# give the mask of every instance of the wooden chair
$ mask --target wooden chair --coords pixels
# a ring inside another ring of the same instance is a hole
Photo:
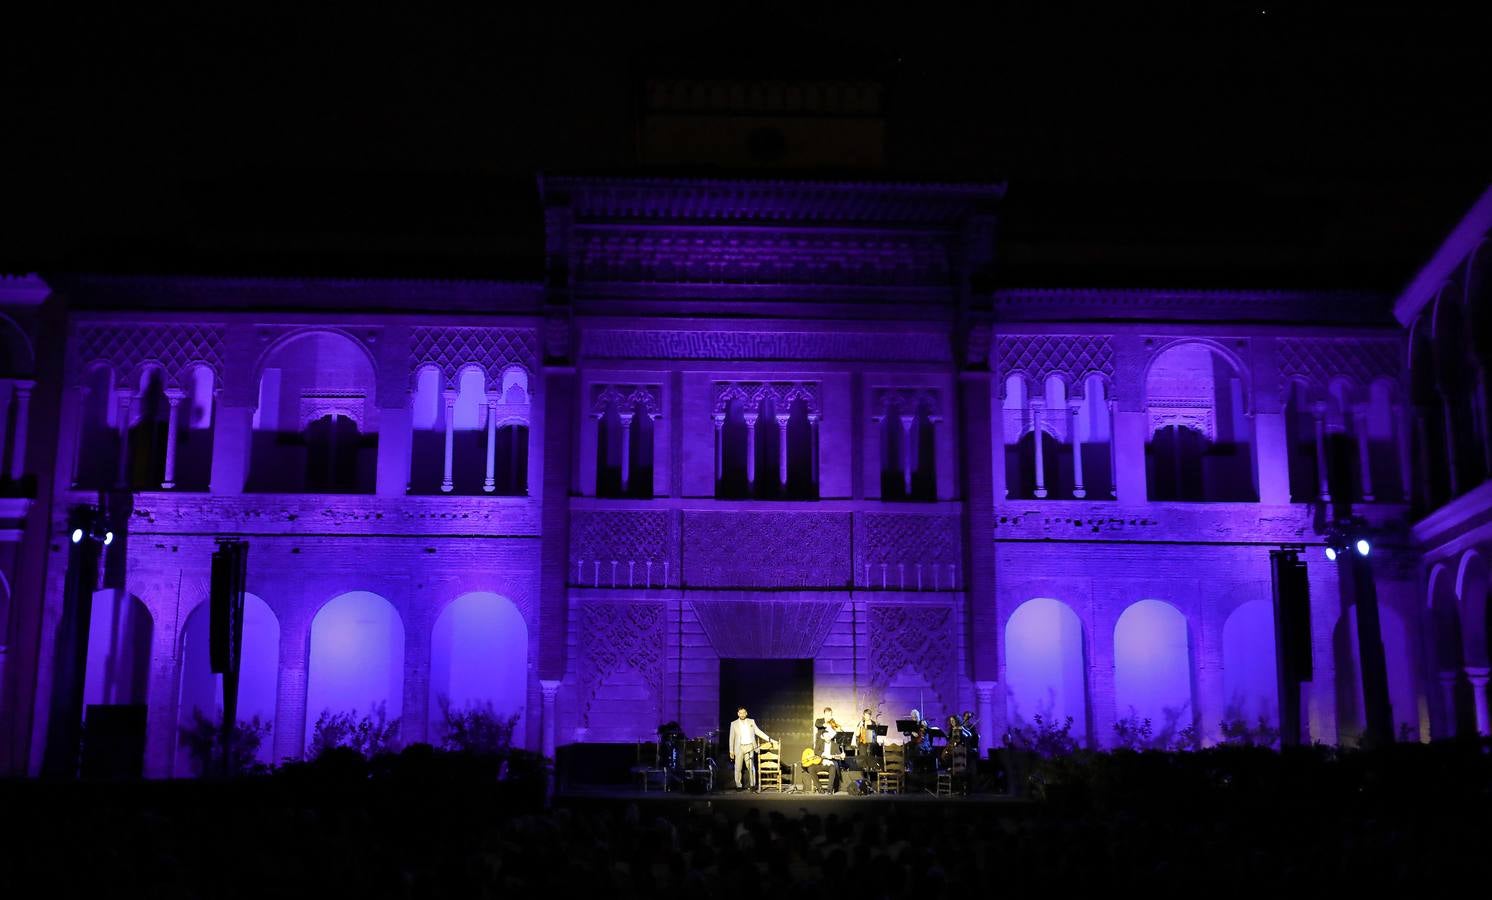
[[[967,748],[961,746],[952,748],[950,752],[950,768],[937,774],[936,796],[953,796],[955,785],[959,787],[960,793],[966,793],[968,763]]]
[[[906,763],[904,746],[899,744],[886,744],[883,749],[883,767],[876,775],[876,788],[878,793],[899,793],[903,792]]]
[[[764,747],[757,751],[758,779],[758,790],[781,792],[783,787],[781,760],[780,750],[774,747]]]

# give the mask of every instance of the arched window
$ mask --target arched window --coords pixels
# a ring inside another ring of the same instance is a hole
[[[85,704],[142,704],[147,702],[154,624],[149,610],[139,598],[119,590],[105,589],[94,593],[91,606],[84,697]]]
[[[1024,603],[1012,613],[1005,630],[1006,683],[1010,722],[1023,727],[1033,726],[1035,717],[1040,715],[1044,724],[1061,728],[1069,716],[1072,720],[1070,736],[1085,743],[1088,735],[1083,629],[1077,614],[1063,602],[1048,598],[1037,598]]]
[[[241,664],[236,718],[241,722],[258,721],[272,725],[275,719],[280,633],[278,621],[269,606],[257,595],[245,593]],[[198,717],[221,724],[223,705],[222,675],[211,672],[209,603],[201,603],[188,615],[182,636],[178,727],[192,728]],[[192,758],[184,742],[178,749],[176,771],[178,775],[192,773],[199,761]],[[263,763],[273,763],[273,732],[261,742],[258,758]]]
[[[86,375],[82,391],[82,419],[77,450],[75,486],[87,490],[103,490],[113,488],[119,478],[118,457],[119,447],[118,418],[119,412],[114,385],[114,373],[110,368],[100,365],[90,369]]]
[[[1170,604],[1156,600],[1142,600],[1125,609],[1117,621],[1114,636],[1114,686],[1117,711],[1120,720],[1150,720],[1155,747],[1164,747],[1186,727],[1196,724],[1192,693],[1190,651],[1187,624],[1182,613]]]
[[[315,722],[324,714],[355,713],[357,717],[368,716],[381,707],[388,723],[398,719],[402,713],[405,633],[401,617],[390,603],[376,594],[358,591],[340,595],[321,608],[312,621],[306,704],[306,738],[308,746],[313,739]]]
[[[914,391],[885,390],[876,397],[876,412],[872,419],[878,425],[881,463],[880,491],[882,500],[904,500],[928,502],[937,500],[936,467],[936,424],[939,419],[935,400],[930,394]]]
[[[1006,496],[1013,499],[1113,499],[1112,437],[1112,425],[1103,376],[1093,374],[1071,389],[1061,376],[1050,374],[1036,391],[1019,373],[1006,377],[1001,423],[1005,437]]]
[[[716,439],[716,496],[720,498],[745,498],[802,500],[818,498],[818,413],[815,395],[803,385],[752,385],[750,390],[735,384],[718,385],[714,416]]]
[[[142,374],[138,393],[130,405],[131,417],[129,432],[128,467],[130,472],[129,487],[136,491],[159,490],[165,480],[165,469],[170,418],[175,406],[168,401],[164,383],[164,374],[158,369],[152,368]]]
[[[602,387],[592,403],[592,417],[596,423],[596,496],[648,498],[653,496],[656,422],[661,413],[655,388],[629,385],[610,385]]]
[[[1152,363],[1146,379],[1146,400],[1150,437],[1146,449],[1148,497],[1158,501],[1249,501],[1258,499],[1253,456],[1253,425],[1247,411],[1244,382],[1240,372],[1222,354],[1204,344],[1180,344],[1163,351]]]
[[[341,492],[370,493],[374,490],[377,438],[373,367],[365,351],[348,338],[327,331],[302,334],[276,347],[267,357],[261,373],[258,405],[254,417],[248,490],[264,492]]]
[[[1270,600],[1258,599],[1245,602],[1232,611],[1225,621],[1222,636],[1223,664],[1224,720],[1242,721],[1252,729],[1261,721],[1272,727],[1278,727],[1279,712],[1273,608]],[[1213,727],[1216,723],[1207,722],[1206,727]]]
[[[509,600],[495,594],[478,592],[464,595],[445,607],[431,631],[429,734],[433,742],[440,743],[447,725],[447,712],[487,711],[502,720],[515,715],[514,746],[524,745],[528,684],[528,628],[517,608]]]

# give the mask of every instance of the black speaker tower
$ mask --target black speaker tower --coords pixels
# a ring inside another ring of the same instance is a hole
[[[236,728],[248,546],[245,541],[234,538],[220,538],[212,557],[209,606],[209,639],[211,672],[223,675],[223,717],[221,727],[221,740],[224,776],[232,772],[231,752]]]

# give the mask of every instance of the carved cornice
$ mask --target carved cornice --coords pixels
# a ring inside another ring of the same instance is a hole
[[[905,332],[899,333],[794,331],[786,330],[770,332],[601,328],[584,330],[581,338],[582,356],[592,359],[786,361],[861,361],[950,363],[951,347],[948,335],[934,332]]]
[[[577,219],[649,221],[672,220],[715,222],[902,224],[923,227],[948,227],[960,224],[975,207],[1000,201],[1006,191],[1003,183],[949,183],[875,182],[563,176],[546,175],[541,178],[541,191],[547,203],[568,203]]]
[[[731,382],[718,381],[713,384],[713,414],[718,417],[727,414],[728,404],[733,400],[744,404],[749,412],[754,412],[763,400],[772,400],[779,411],[790,406],[795,401],[801,399],[805,401],[809,416],[821,414],[819,403],[819,382]]]
[[[1154,319],[1188,321],[1209,320],[1363,323],[1390,325],[1392,321],[1387,298],[1376,293],[1339,291],[1116,289],[1005,289],[995,291],[991,300],[998,315],[1005,321],[1068,319]]]

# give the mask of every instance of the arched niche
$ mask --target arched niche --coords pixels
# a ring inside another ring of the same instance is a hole
[[[118,590],[108,589],[95,592],[92,599],[84,696],[84,704],[142,704],[147,702],[154,624],[150,611],[139,598]]]
[[[1253,457],[1253,424],[1248,412],[1244,374],[1234,361],[1209,343],[1185,342],[1170,346],[1153,358],[1145,378],[1148,441],[1146,447],[1148,497],[1156,501],[1249,501],[1258,500]]]
[[[1417,680],[1414,675],[1412,642],[1404,616],[1392,605],[1379,601],[1380,629],[1388,679],[1393,734],[1395,739],[1407,730],[1416,740],[1420,737],[1422,729]],[[1339,736],[1345,744],[1361,739],[1366,726],[1366,708],[1363,690],[1357,607],[1353,604],[1339,619],[1333,631],[1333,644],[1337,667],[1337,707]]]
[[[1060,727],[1068,716],[1072,718],[1071,736],[1080,742],[1086,742],[1088,735],[1083,628],[1077,614],[1063,602],[1049,598],[1036,598],[1021,604],[1012,614],[1005,628],[1005,672],[1009,721],[1028,727],[1039,714],[1045,722]]]
[[[398,611],[385,598],[367,591],[354,591],[337,596],[322,607],[312,619],[306,706],[306,739],[309,745],[316,721],[325,711],[334,714],[354,712],[361,718],[382,704],[388,721],[402,715],[405,633]]]
[[[445,728],[444,702],[456,711],[489,706],[500,719],[517,714],[518,722],[514,732],[515,743],[523,743],[528,687],[528,628],[520,612],[511,601],[495,593],[478,592],[463,595],[444,608],[431,632],[430,657],[429,735],[433,743],[441,741]]]
[[[1171,604],[1149,598],[1131,605],[1119,616],[1114,633],[1115,672],[1115,706],[1120,720],[1132,716],[1150,720],[1156,745],[1163,745],[1188,725],[1195,724],[1188,626],[1184,615]]]
[[[258,402],[254,416],[248,490],[271,492],[333,492],[372,493],[374,487],[377,437],[375,372],[366,351],[348,337],[333,332],[316,331],[300,334],[276,346],[266,357],[260,370]]]
[[[1222,635],[1223,655],[1222,679],[1224,698],[1224,719],[1231,721],[1242,721],[1252,729],[1262,719],[1273,728],[1279,724],[1278,681],[1272,601],[1257,599],[1243,603],[1231,612],[1224,623]],[[1206,722],[1205,727],[1213,727],[1218,723]]]
[[[271,608],[257,594],[245,593],[237,715],[240,722],[274,723],[279,672],[280,625]],[[187,617],[182,634],[180,678],[178,701],[178,727],[190,727],[195,720],[194,712],[214,722],[221,722],[223,706],[223,677],[211,671],[209,602],[196,606]],[[178,746],[176,771],[179,775],[191,771],[196,764],[184,746]],[[260,744],[260,762],[273,763],[273,735],[271,731]]]

